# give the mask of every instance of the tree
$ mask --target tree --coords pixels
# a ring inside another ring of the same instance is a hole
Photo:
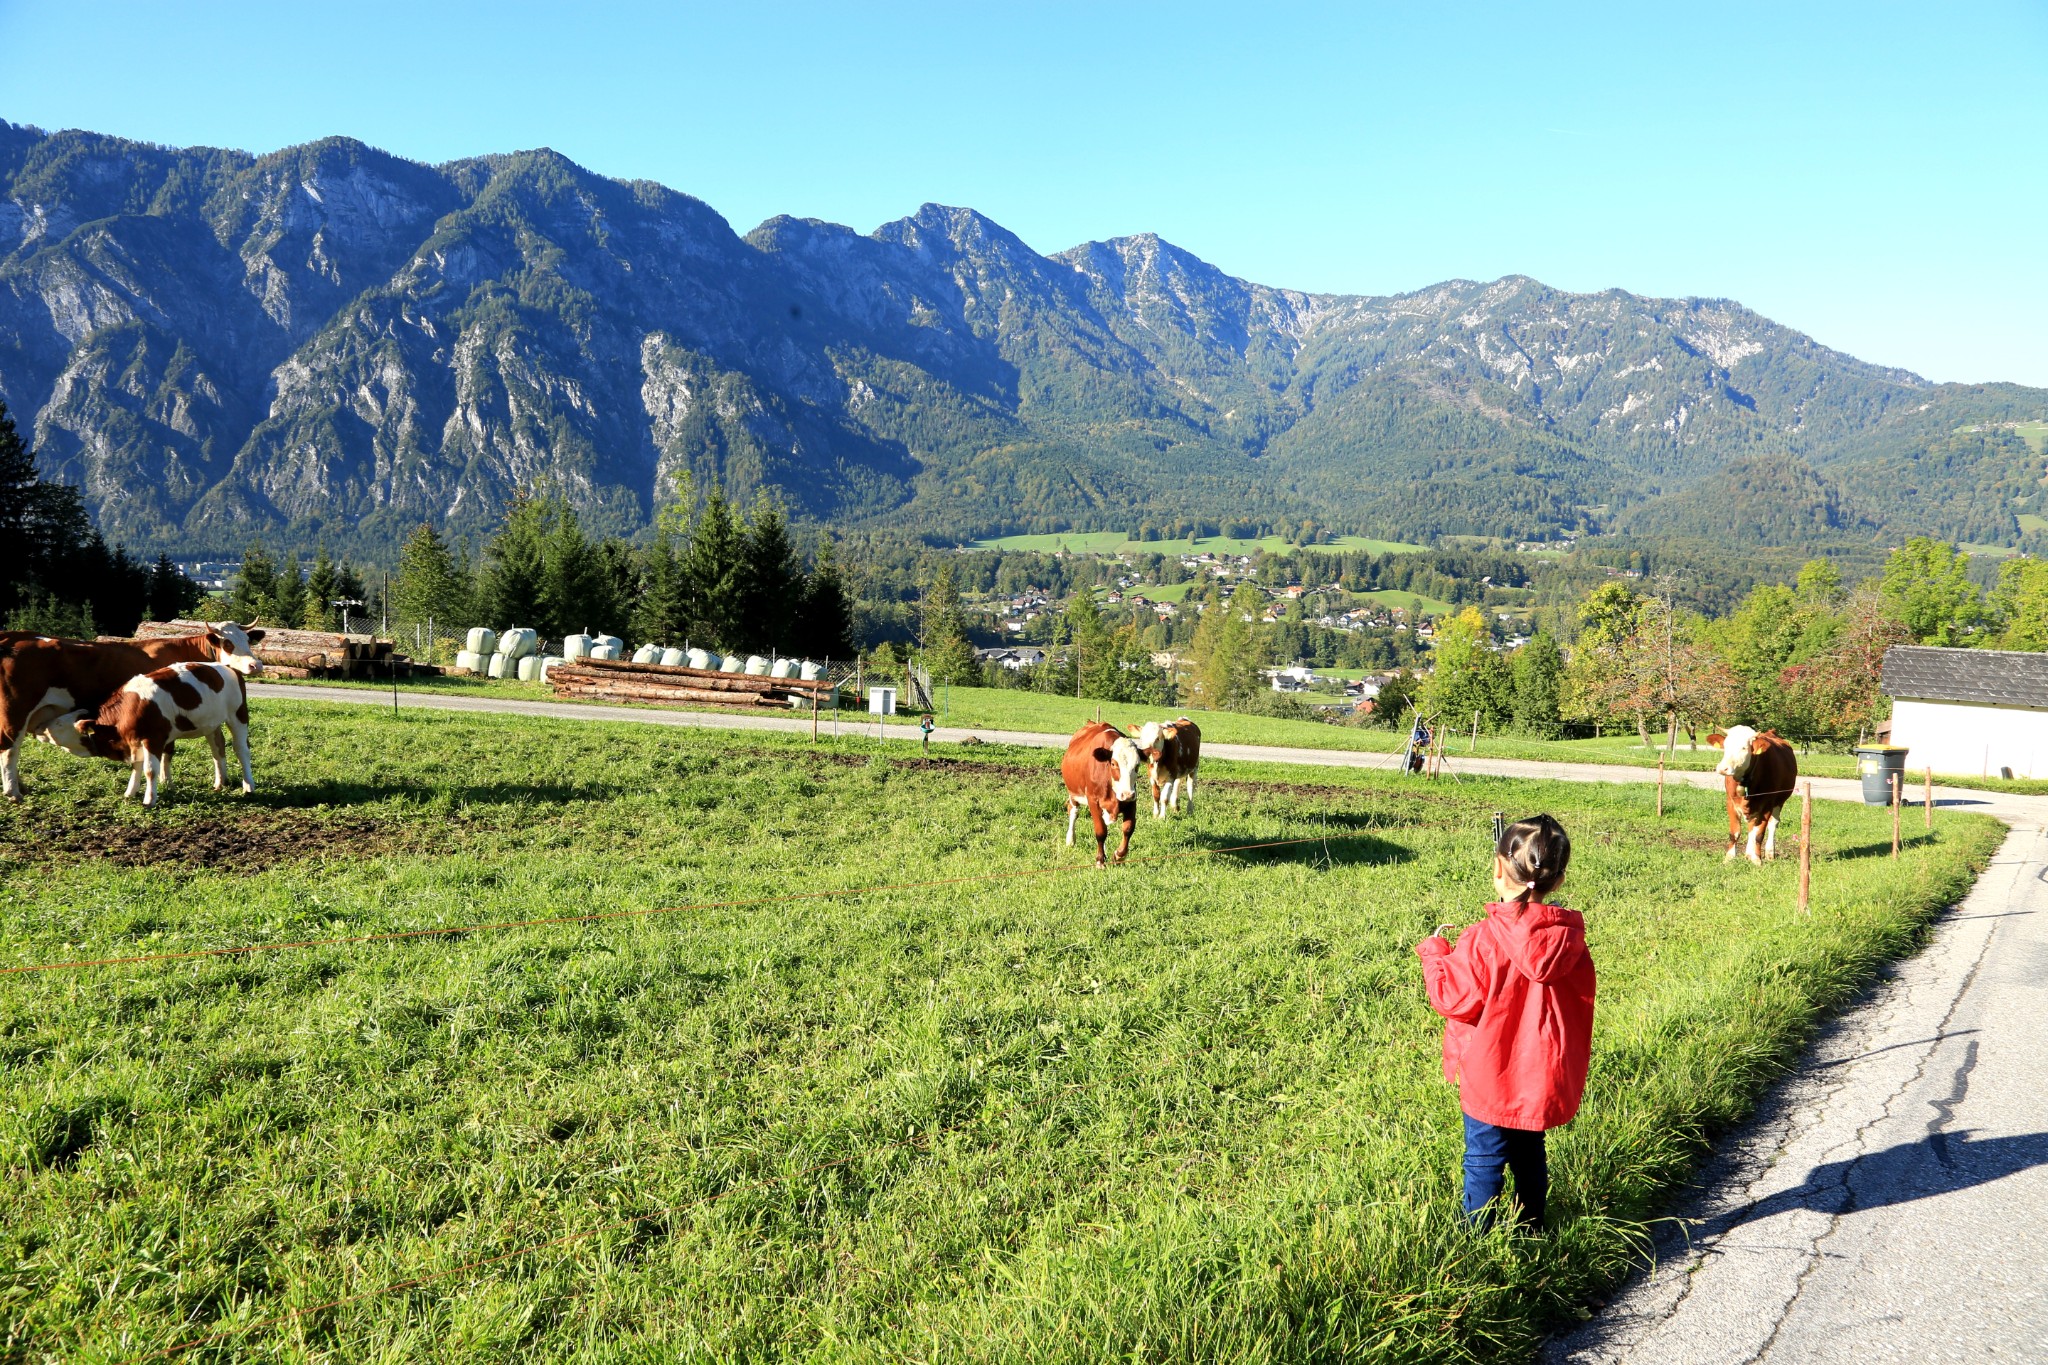
[[[516,495],[498,532],[485,544],[483,562],[476,584],[476,613],[500,628],[526,625],[537,628],[544,636],[556,635],[545,618],[547,560],[548,510],[541,500],[523,491]]]
[[[747,552],[744,531],[719,487],[715,485],[710,489],[684,562],[686,580],[696,613],[691,629],[697,644],[735,650],[741,648],[745,635]]]
[[[301,623],[308,630],[333,630],[336,610],[332,603],[340,598],[340,574],[324,543],[318,547],[315,559],[306,579],[306,594]]]
[[[1475,714],[1487,728],[1497,728],[1511,715],[1516,695],[1512,665],[1493,648],[1486,619],[1476,607],[1468,607],[1438,628],[1433,651],[1434,668],[1423,684],[1419,701],[1423,710],[1453,728],[1463,728]]]
[[[796,566],[783,508],[765,489],[757,496],[746,540],[746,569],[743,616],[747,623],[750,648],[763,652],[791,650],[792,632],[801,602],[803,582]]]
[[[835,549],[830,536],[821,532],[812,570],[806,578],[793,634],[795,649],[806,657],[816,659],[845,659],[854,653],[851,609],[839,572]]]
[[[2038,652],[2048,650],[2048,562],[2024,556],[2009,558],[2001,564],[1997,582],[1989,597],[1988,608],[1998,630],[1998,648]]]
[[[1562,652],[1554,637],[1540,630],[1513,656],[1513,721],[1515,728],[1523,733],[1547,739],[1558,739],[1563,733],[1562,709],[1565,667]]]
[[[1073,674],[1074,695],[1101,698],[1107,696],[1109,670],[1114,669],[1112,634],[1105,622],[1090,587],[1084,586],[1075,591],[1064,606],[1063,614]]]
[[[432,524],[422,523],[401,549],[392,605],[395,621],[422,627],[431,623],[437,632],[445,627],[451,633],[466,626],[473,615],[470,574]],[[344,595],[362,597],[360,589]]]
[[[979,664],[966,637],[964,616],[951,564],[942,563],[927,586],[923,603],[922,662],[935,683],[976,684],[981,680]]]
[[[1852,593],[1844,609],[1841,633],[1831,648],[1787,669],[1780,681],[1814,733],[1844,738],[1860,733],[1888,714],[1889,703],[1880,690],[1884,655],[1893,645],[1912,642],[1908,627],[1891,616],[1892,602],[1882,588],[1866,584]]]
[[[1241,583],[1226,606],[1213,599],[1202,615],[1192,647],[1194,693],[1201,705],[1213,709],[1242,708],[1255,700],[1260,690],[1259,668],[1263,658],[1254,625],[1263,600],[1249,583]]]
[[[689,506],[687,501],[665,506],[657,515],[653,539],[640,560],[640,592],[633,605],[630,627],[637,640],[680,648],[687,641],[693,614],[688,580],[679,543],[687,539],[689,527]]]
[[[247,623],[266,616],[276,598],[279,569],[259,539],[250,543],[245,549],[236,581],[227,598],[229,614],[237,621]]]
[[[206,597],[204,591],[183,574],[167,555],[160,555],[150,572],[147,607],[150,619],[164,621],[182,618],[196,610]]]
[[[1913,537],[1888,557],[1879,588],[1890,612],[1921,645],[1954,646],[1963,643],[1982,623],[1983,612],[1978,590],[1968,575],[1968,556],[1958,553],[1952,545],[1926,537]]]

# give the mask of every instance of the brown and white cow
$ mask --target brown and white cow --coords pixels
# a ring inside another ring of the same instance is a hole
[[[259,629],[246,631],[234,622],[212,623],[204,633],[176,638],[92,643],[13,633],[0,639],[0,793],[13,802],[22,800],[16,757],[23,737],[33,734],[47,738],[50,721],[73,711],[95,712],[131,678],[180,662],[243,661],[242,672],[261,671],[253,647],[265,634]]]
[[[1709,734],[1708,743],[1723,748],[1723,756],[1715,771],[1724,777],[1729,827],[1729,845],[1724,858],[1732,859],[1737,853],[1739,835],[1745,821],[1748,827],[1746,856],[1753,863],[1775,858],[1775,835],[1780,811],[1796,787],[1798,774],[1796,754],[1791,745],[1771,730],[1760,734],[1753,727],[1737,725],[1725,733]],[[1758,851],[1758,837],[1761,830],[1763,841],[1762,858]]]
[[[1191,814],[1200,759],[1200,730],[1192,720],[1183,716],[1169,723],[1148,722],[1140,728],[1136,741],[1139,751],[1148,761],[1153,813],[1155,817],[1166,817],[1169,807],[1178,814],[1183,786]]]
[[[1140,757],[1136,744],[1114,726],[1100,721],[1083,726],[1071,739],[1061,765],[1067,796],[1067,845],[1073,845],[1076,817],[1084,808],[1090,813],[1097,846],[1096,867],[1105,866],[1105,844],[1110,823],[1121,826],[1122,843],[1115,856],[1119,863],[1127,856],[1135,824],[1136,769]]]
[[[249,716],[243,669],[224,662],[178,663],[131,679],[94,714],[81,709],[56,718],[49,727],[51,741],[76,754],[126,762],[131,774],[124,798],[134,795],[139,781],[144,807],[152,807],[167,779],[167,759],[172,745],[180,738],[205,737],[213,755],[214,791],[226,787],[225,731],[233,737],[241,770],[241,789],[245,794],[253,791],[253,770],[248,741]]]

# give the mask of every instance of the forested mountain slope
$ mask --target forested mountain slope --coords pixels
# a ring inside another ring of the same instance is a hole
[[[1851,535],[1917,531],[2010,542],[2039,487],[2043,462],[2011,424],[2048,415],[2048,391],[1939,385],[1837,353],[1728,301],[1566,294],[1525,278],[1449,283],[1390,299],[1308,294],[1243,282],[1149,234],[1044,255],[974,211],[930,205],[873,233],[780,217],[742,237],[704,203],[651,183],[609,181],[545,150],[423,167],[341,138],[269,154],[161,147],[0,124],[0,397],[33,434],[45,470],[80,484],[108,535],[148,549],[232,550],[257,532],[373,549],[425,519],[464,529],[488,525],[518,486],[559,486],[603,530],[640,527],[685,474],[746,498],[766,486],[808,518],[956,535],[1037,529],[1240,524],[1401,534],[1536,534],[1620,522],[1705,535],[1726,516],[1704,482],[1755,456],[1800,486],[1819,467],[1837,511],[1773,523]]]

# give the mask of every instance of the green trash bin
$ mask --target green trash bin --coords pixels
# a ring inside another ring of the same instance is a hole
[[[1860,746],[1855,750],[1866,805],[1884,806],[1891,804],[1895,782],[1899,787],[1902,800],[1905,760],[1908,750],[1905,746]]]

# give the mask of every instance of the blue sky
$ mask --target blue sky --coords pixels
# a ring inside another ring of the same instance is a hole
[[[1939,379],[2048,382],[2048,4],[2035,3],[1676,5],[911,4],[450,4],[0,3],[0,118],[159,141],[265,150],[340,132],[421,161],[547,145],[604,174],[653,179],[704,198],[742,231],[778,211],[873,227],[930,200],[977,207],[1047,252],[1093,238],[1153,230],[1237,275],[1292,288],[1379,293],[1522,272],[1567,289],[1733,297],[1830,345]]]

